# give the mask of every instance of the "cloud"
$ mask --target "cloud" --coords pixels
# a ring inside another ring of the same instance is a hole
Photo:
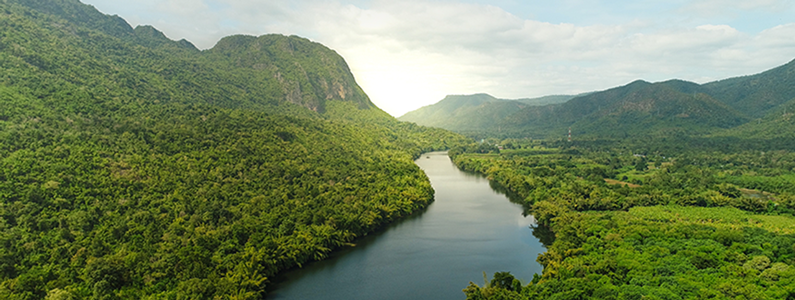
[[[759,10],[771,12],[775,12],[788,9],[792,6],[792,1],[788,0],[747,0],[743,1],[725,0],[692,0],[681,8],[680,12],[692,14],[700,16],[709,16],[727,14],[735,14],[742,11]]]
[[[173,16],[186,17],[197,17],[203,15],[211,15],[208,7],[202,0],[166,0],[157,4],[158,10]]]
[[[172,38],[186,37],[202,48],[211,47],[221,36],[237,33],[258,35],[268,33],[297,34],[325,44],[345,57],[358,81],[376,104],[395,116],[442,99],[445,95],[485,92],[504,98],[515,98],[599,90],[641,79],[653,81],[677,78],[699,82],[759,72],[791,60],[795,49],[795,24],[778,24],[757,32],[744,31],[723,18],[709,18],[712,13],[723,14],[745,10],[766,11],[792,7],[791,1],[769,0],[736,2],[725,0],[695,0],[682,5],[661,7],[659,17],[649,12],[633,17],[639,6],[629,6],[625,12],[619,4],[599,10],[602,15],[616,14],[616,20],[626,20],[613,24],[605,22],[606,17],[583,22],[556,22],[525,17],[493,5],[447,1],[397,1],[375,0],[357,4],[335,1],[169,0],[162,2],[143,0],[154,20],[153,24]],[[587,12],[595,4],[564,0],[565,7],[580,7],[577,11]],[[147,23],[147,13],[139,11],[137,21]],[[680,11],[687,11],[687,20],[683,21]],[[525,4],[531,11],[540,4]]]
[[[674,78],[703,81],[758,72],[771,65],[768,61],[775,61],[780,64],[789,60],[789,54],[761,46],[767,43],[781,43],[773,48],[780,49],[792,41],[789,28],[774,28],[757,35],[744,33],[729,25],[704,23],[696,26],[660,26],[651,22],[635,22],[618,25],[579,25],[525,20],[493,6],[445,2],[389,2],[371,6],[367,9],[348,7],[345,16],[350,20],[326,25],[318,32],[334,46],[341,49],[356,70],[369,79],[361,80],[377,104],[398,115],[404,113],[388,106],[398,103],[406,109],[408,103],[424,103],[440,99],[442,94],[486,92],[503,97],[525,97],[556,93],[574,93],[607,88],[636,79],[663,80]],[[368,89],[370,77],[393,84]],[[406,92],[411,86],[426,90],[421,93]],[[376,68],[377,65],[393,67]]]
[[[780,49],[783,48],[787,50],[792,50],[795,46],[795,23],[791,23],[789,24],[779,25],[761,32],[756,38],[761,46]]]

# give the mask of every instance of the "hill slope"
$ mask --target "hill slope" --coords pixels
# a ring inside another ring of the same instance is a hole
[[[433,191],[424,174],[412,161],[412,155],[462,141],[461,137],[448,132],[399,122],[374,106],[355,82],[343,59],[328,48],[301,38],[272,35],[257,37],[234,36],[223,39],[212,49],[200,52],[187,41],[172,41],[150,26],[132,28],[119,17],[107,16],[74,0],[0,0],[0,199],[0,295],[11,299],[78,298],[111,298],[258,299],[263,296],[268,278],[283,270],[325,257],[329,252],[396,219],[415,212],[433,202]]]
[[[727,79],[704,84],[704,88],[708,90],[711,95],[734,108],[745,113],[749,116],[755,118],[762,117],[776,109],[781,105],[795,98],[795,59],[786,64],[758,74]]]
[[[717,136],[723,136],[738,137],[752,139],[764,138],[769,139],[790,139],[795,138],[795,118],[792,117],[795,112],[795,96],[793,99],[783,104],[779,105],[765,116],[742,125],[723,132],[716,133]]]
[[[763,117],[781,110],[783,105],[795,98],[795,60],[787,64],[755,75],[727,79],[700,85],[695,83],[679,80],[651,83],[639,80],[623,86],[579,96],[560,104],[503,107],[498,113],[494,113],[495,102],[468,107],[465,114],[455,111],[437,109],[431,106],[406,114],[403,119],[426,125],[439,127],[478,137],[492,136],[501,137],[530,137],[539,138],[562,137],[566,134],[567,128],[571,127],[574,135],[589,138],[611,138],[644,135],[666,136],[671,135],[698,135],[716,132],[741,125],[755,118]],[[784,131],[792,131],[792,127],[785,127]],[[484,116],[487,121],[483,121],[479,116]]]
[[[494,122],[491,127],[480,128],[480,134],[504,137],[522,137],[545,138],[566,136],[567,128],[571,127],[574,135],[578,137],[624,137],[636,135],[647,135],[688,134],[708,132],[739,125],[747,121],[746,117],[724,104],[704,93],[705,89],[697,84],[683,81],[674,80],[655,84],[642,81],[636,81],[624,86],[576,97],[564,103],[551,105],[523,107]],[[464,133],[471,133],[468,130],[449,128]]]
[[[482,130],[486,128],[493,128],[498,126],[499,121],[521,109],[527,107],[565,102],[574,97],[564,95],[548,96],[537,98],[528,98],[512,100],[497,99],[487,94],[475,94],[471,95],[450,95],[435,104],[423,107],[397,118],[402,121],[413,122],[425,126],[430,126],[463,132],[473,132]]]
[[[623,137],[637,135],[646,135],[669,136],[673,134],[683,134],[687,135],[704,133],[713,130],[737,126],[746,122],[747,118],[727,105],[718,101],[705,93],[701,93],[698,85],[692,83],[679,81],[669,81],[650,85],[620,98],[620,102],[613,103],[604,109],[593,112],[572,124],[572,129],[575,133],[596,135],[603,137]]]

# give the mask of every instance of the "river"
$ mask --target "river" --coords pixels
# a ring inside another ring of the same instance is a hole
[[[532,216],[523,217],[521,205],[509,201],[507,196],[491,188],[487,179],[479,175],[466,173],[456,168],[444,151],[425,154],[415,162],[428,176],[435,191],[435,201],[425,211],[398,222],[381,231],[356,241],[356,246],[335,252],[326,260],[309,264],[281,275],[277,278],[275,287],[269,294],[268,299],[441,299],[461,299],[465,297],[462,290],[471,281],[483,286],[483,271],[490,277],[497,271],[509,271],[524,284],[530,281],[535,273],[541,273],[542,268],[535,260],[545,249],[530,226],[534,224]]]

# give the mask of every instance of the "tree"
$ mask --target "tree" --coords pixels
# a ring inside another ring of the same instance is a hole
[[[509,272],[495,272],[494,276],[490,283],[490,287],[496,287],[512,291],[514,287],[513,288],[515,277]]]
[[[635,170],[641,172],[643,172],[647,170],[648,168],[647,163],[645,158],[641,158],[635,166]]]

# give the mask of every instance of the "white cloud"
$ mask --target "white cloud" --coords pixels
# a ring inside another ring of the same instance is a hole
[[[357,80],[378,106],[395,116],[437,101],[446,95],[483,92],[506,98],[532,97],[548,94],[575,93],[608,88],[638,79],[654,81],[678,78],[700,82],[759,72],[789,61],[795,52],[795,23],[778,25],[759,32],[745,32],[718,19],[692,17],[709,11],[722,13],[746,10],[761,11],[792,7],[791,1],[766,0],[737,2],[724,0],[700,0],[687,2],[680,10],[672,9],[670,14],[657,17],[644,16],[619,24],[594,23],[590,24],[555,23],[523,18],[495,6],[447,1],[397,1],[375,0],[364,5],[318,0],[301,1],[199,0],[169,0],[165,2],[143,2],[156,12],[154,21],[148,21],[146,12],[136,13],[138,23],[151,23],[173,38],[186,37],[201,48],[211,47],[222,36],[234,33],[254,34],[277,33],[302,35],[337,50],[347,60]],[[686,9],[690,16],[687,22],[672,22],[672,14]],[[604,11],[616,12],[619,5]],[[108,11],[125,16],[122,11]],[[190,5],[190,10],[178,9]]]
[[[157,8],[161,11],[170,15],[173,15],[183,17],[191,16],[208,15],[210,11],[208,6],[201,0],[166,0],[157,4]]]
[[[684,12],[702,16],[707,15],[734,14],[738,12],[752,10],[760,10],[772,12],[788,9],[792,6],[792,1],[788,0],[746,0],[742,1],[730,0],[692,0],[681,8],[680,12]]]
[[[760,45],[765,47],[778,48],[784,48],[787,50],[791,50],[795,45],[795,23],[791,23],[789,24],[779,25],[761,32],[757,37]]]

